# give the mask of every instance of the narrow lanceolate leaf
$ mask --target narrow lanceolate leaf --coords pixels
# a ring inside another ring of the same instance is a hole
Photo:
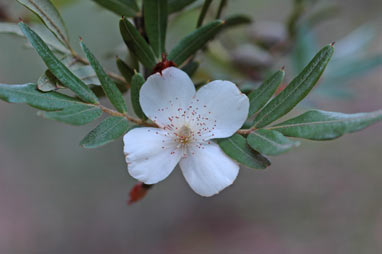
[[[263,154],[268,155],[277,155],[285,152],[299,145],[299,142],[290,140],[277,131],[273,130],[260,129],[255,131],[248,135],[247,140],[248,144],[255,150]]]
[[[181,10],[191,4],[197,0],[168,0],[168,12],[169,14],[180,11]]]
[[[50,112],[41,112],[42,116],[48,119],[53,119],[62,122],[74,125],[83,125],[93,121],[98,118],[102,115],[102,110],[98,107],[94,105],[88,105],[85,104],[81,105],[75,105],[68,107],[64,108],[63,110]]]
[[[267,103],[283,80],[285,73],[283,70],[279,70],[266,80],[263,82],[261,86],[250,93],[248,97],[250,101],[249,116],[251,116],[257,112],[259,110]]]
[[[80,66],[70,65],[72,66],[67,66],[72,72],[75,75],[79,78],[87,85],[95,85],[99,86],[101,85],[99,80],[95,72],[92,68],[92,67],[88,65]],[[37,84],[38,90],[46,92],[56,90],[64,87],[61,83],[50,71],[51,70],[48,70],[38,79]]]
[[[234,160],[241,164],[250,168],[260,169],[264,169],[271,165],[270,161],[263,156],[259,153],[249,147],[245,138],[238,134],[234,134],[232,137],[218,140],[218,144],[225,153]]]
[[[129,22],[127,18],[122,18],[120,22],[120,31],[124,41],[127,46],[130,50],[147,69],[153,69],[156,63],[154,52],[153,53],[152,49],[146,41],[137,30],[134,25]]]
[[[89,62],[96,73],[99,80],[100,80],[101,84],[102,87],[106,95],[110,101],[117,110],[122,113],[126,113],[127,111],[127,107],[121,92],[119,90],[116,85],[106,73],[103,68],[95,57],[90,51],[85,44],[81,40],[81,46],[89,61]]]
[[[180,41],[171,51],[168,57],[168,59],[175,62],[179,66],[191,56],[196,53],[196,51],[204,47],[208,41],[214,37],[220,30],[224,22],[220,20],[216,20],[195,30]]]
[[[16,0],[20,3],[32,11],[37,14],[51,32],[70,49],[70,46],[67,31],[63,20],[61,16],[56,8],[50,0]]]
[[[225,22],[223,28],[224,29],[241,25],[249,24],[252,23],[252,19],[248,16],[238,14],[240,15],[235,15],[229,16],[229,17],[225,19]]]
[[[104,145],[111,142],[126,133],[130,127],[129,123],[127,119],[122,117],[111,116],[105,119],[94,129],[84,137],[80,144],[82,146],[85,148],[96,148]]]
[[[117,58],[116,63],[119,71],[128,83],[130,83],[132,78],[134,74],[134,70],[127,65],[124,61],[119,58]]]
[[[139,12],[139,7],[136,2],[135,0],[92,0],[95,2],[105,8],[115,13],[120,16],[135,17]]]
[[[139,73],[136,73],[133,77],[131,81],[131,100],[134,111],[137,116],[142,119],[147,119],[147,118],[141,108],[139,100],[139,93],[141,88],[145,81],[144,77]]]
[[[319,79],[330,59],[334,51],[333,45],[327,45],[317,53],[311,61],[298,76],[294,78],[288,86],[262,109],[255,119],[255,127],[260,128],[266,126],[286,114],[296,106],[312,89]]]
[[[70,89],[79,96],[83,101],[96,104],[99,100],[97,98],[87,85],[76,76],[52,53],[48,47],[36,33],[30,29],[27,25],[20,21],[19,25],[22,30],[26,36],[38,53],[54,76],[66,87]]]
[[[84,103],[66,95],[55,92],[51,92],[45,93],[37,90],[37,84],[31,84],[10,85],[4,84],[0,84],[0,99],[10,103],[23,103],[27,104],[31,106],[42,110],[51,111],[61,110],[68,107],[76,105],[86,105]]]
[[[161,54],[161,53],[165,53],[165,45],[167,22],[168,17],[167,8],[167,0],[144,0],[144,17],[146,32],[151,45],[153,50],[158,58]]]
[[[34,25],[32,26],[35,31],[43,40],[50,48],[52,50],[61,53],[66,54],[70,54],[70,50],[65,47],[63,43],[56,38],[46,27],[42,25],[38,26],[39,25]],[[25,36],[18,25],[14,23],[0,22],[0,34],[2,33],[14,35],[20,37],[25,38]]]
[[[345,134],[361,130],[379,121],[382,121],[382,110],[365,113],[348,114],[316,110],[312,110],[306,112],[301,115],[269,128],[269,129],[276,130],[287,136],[303,138],[313,140],[328,140],[337,138]]]

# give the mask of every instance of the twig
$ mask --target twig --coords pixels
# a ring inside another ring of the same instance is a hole
[[[112,116],[121,117],[126,118],[126,119],[139,125],[141,125],[149,127],[159,127],[154,123],[150,123],[145,121],[131,116],[126,113],[124,114],[108,108],[102,105],[98,105],[101,110],[106,113]]]

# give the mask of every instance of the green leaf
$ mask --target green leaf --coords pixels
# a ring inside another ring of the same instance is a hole
[[[139,12],[139,7],[136,2],[135,0],[92,0],[95,2],[105,8],[115,13],[120,16],[135,17]]]
[[[29,9],[37,15],[44,23],[49,30],[61,41],[62,41],[67,48],[70,48],[69,40],[67,31],[63,20],[60,14],[56,8],[50,0],[16,0],[20,3]]]
[[[173,14],[171,13],[177,12],[181,10],[191,4],[195,2],[197,0],[168,0],[168,14]]]
[[[36,25],[32,26],[35,31],[43,40],[50,48],[50,49],[60,53],[67,54],[71,53],[70,52],[51,32],[41,25],[42,26]],[[18,25],[14,23],[12,23],[0,22],[0,33],[9,34],[25,38],[25,36]],[[30,47],[32,47],[31,44]],[[29,42],[28,45],[29,47]]]
[[[255,118],[255,128],[261,128],[266,126],[286,114],[291,110],[308,94],[319,79],[330,59],[334,51],[333,45],[327,45],[317,53],[311,61],[298,76],[294,78],[288,86],[278,95],[265,106]]]
[[[181,69],[185,72],[191,77],[197,70],[199,66],[199,62],[195,61],[190,61],[192,62],[189,62]]]
[[[223,27],[223,29],[229,28],[241,25],[250,24],[252,23],[252,19],[248,16],[239,14],[237,15],[233,15],[226,18]]]
[[[296,117],[269,128],[269,129],[276,130],[287,136],[296,137],[314,140],[328,140],[337,138],[345,134],[361,130],[377,122],[382,120],[382,110],[365,113],[348,114],[316,110],[310,110]]]
[[[136,73],[133,77],[131,83],[131,100],[134,111],[137,116],[142,119],[147,119],[140,105],[139,98],[139,93],[141,88],[145,81],[144,77],[139,73]]]
[[[263,82],[261,86],[253,91],[248,95],[250,101],[249,116],[251,116],[257,112],[259,110],[267,103],[283,80],[285,75],[285,74],[284,70],[280,70],[276,72],[273,75]]]
[[[83,50],[96,74],[101,83],[101,85],[106,95],[110,101],[117,110],[118,111],[122,113],[126,113],[127,111],[127,107],[124,99],[121,92],[120,91],[117,87],[116,85],[106,73],[103,68],[95,57],[90,51],[83,41],[80,42],[80,43]]]
[[[77,77],[61,62],[57,58],[50,50],[47,45],[43,42],[41,38],[25,24],[22,21],[18,24],[26,36],[38,53],[54,76],[66,87],[70,89],[80,97],[83,101],[96,104],[98,103],[98,99],[86,84]]]
[[[96,148],[104,145],[111,142],[126,133],[131,126],[126,118],[112,116],[105,119],[94,129],[84,137],[79,144],[85,148]]]
[[[199,28],[202,24],[209,8],[212,2],[212,0],[205,0],[197,22],[197,26],[195,27]]]
[[[31,106],[42,110],[51,111],[61,110],[68,107],[76,105],[86,105],[84,103],[66,95],[55,92],[51,92],[45,93],[38,91],[36,84],[30,84],[10,85],[4,84],[0,84],[0,99],[1,99],[10,103],[23,103],[27,104]]]
[[[120,22],[120,31],[124,41],[127,46],[130,50],[146,68],[152,70],[156,64],[155,56],[151,48],[144,38],[140,34],[134,26],[129,22],[127,18],[122,18]]]
[[[87,85],[95,85],[99,86],[101,85],[99,80],[95,72],[92,68],[91,66],[87,65],[79,66],[79,67],[76,65],[72,65],[64,63],[72,72],[75,75],[79,78]],[[37,86],[40,91],[46,92],[56,90],[64,87],[58,79],[48,70],[38,79],[37,84]]]
[[[134,70],[127,65],[124,61],[119,58],[117,58],[116,63],[119,71],[128,83],[130,83],[132,78],[134,74]]]
[[[263,156],[259,153],[250,148],[245,138],[238,134],[234,134],[232,137],[218,140],[218,144],[225,153],[234,160],[241,164],[250,168],[260,169],[264,169],[271,165],[270,161]]]
[[[144,17],[146,32],[151,45],[153,50],[158,58],[161,54],[161,53],[165,53],[165,44],[167,24],[168,15],[167,12],[167,0],[144,0]]]
[[[168,59],[175,62],[179,66],[191,56],[198,50],[204,47],[206,43],[216,35],[220,30],[224,22],[220,20],[216,20],[211,22],[210,23],[199,28],[194,31],[181,40],[171,51],[168,57]]]
[[[263,154],[268,155],[277,155],[286,152],[292,148],[297,146],[300,144],[299,142],[290,140],[284,136],[280,132],[273,130],[269,130],[261,129],[253,132],[248,135],[247,140],[248,144],[255,150]]]
[[[51,119],[70,124],[75,125],[84,125],[98,118],[102,115],[102,110],[98,107],[94,105],[88,105],[84,104],[82,105],[75,105],[67,107],[62,110],[58,111],[46,112],[42,112],[39,114],[48,119]]]

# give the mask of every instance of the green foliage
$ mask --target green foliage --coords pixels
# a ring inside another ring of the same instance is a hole
[[[122,18],[120,22],[120,31],[124,41],[131,52],[135,53],[134,54],[145,67],[151,70],[153,69],[156,63],[156,59],[153,51],[149,44],[146,41],[134,26],[134,25],[130,23],[127,18]]]
[[[264,127],[283,116],[291,110],[309,93],[320,77],[329,61],[334,51],[333,45],[327,45],[317,53],[315,57],[311,61],[298,76],[294,78],[288,86],[278,95],[265,106],[256,117],[254,126],[258,128]]]
[[[48,30],[45,27],[37,25],[33,25],[32,27],[34,30],[43,40],[49,47],[51,50],[60,53],[65,54],[69,54],[70,50],[60,41]],[[25,38],[25,36],[18,25],[14,23],[0,22],[0,34],[11,34],[20,37]]]
[[[276,130],[287,136],[316,140],[328,140],[337,138],[345,134],[361,130],[377,122],[382,120],[382,110],[366,113],[347,114],[334,112],[330,112],[318,110],[313,110],[306,112],[301,115],[283,122],[268,129]]]
[[[38,35],[25,24],[22,21],[18,24],[26,36],[38,53],[54,76],[66,87],[70,89],[78,95],[83,101],[96,104],[99,100],[97,98],[87,85],[76,76],[61,62],[58,59],[50,50],[48,47]]]
[[[77,62],[71,57],[66,57],[60,60],[72,73],[80,79],[87,85],[94,85],[101,86],[100,82],[95,72],[90,65],[85,65],[82,63]],[[37,82],[37,86],[40,91],[46,92],[50,91],[57,90],[65,86],[52,74],[50,70],[48,70],[42,75],[41,75]]]
[[[117,58],[116,63],[119,71],[124,78],[129,84],[131,80],[134,74],[134,70],[127,65],[124,61],[119,58]]]
[[[250,101],[249,116],[251,116],[257,112],[259,110],[267,103],[281,83],[283,81],[285,74],[284,70],[279,70],[266,80],[264,81],[260,87],[251,92],[248,96]]]
[[[140,90],[145,81],[144,77],[141,74],[137,73],[132,77],[131,84],[131,100],[134,111],[137,116],[142,119],[147,119],[141,107],[139,100],[139,96]]]
[[[278,155],[282,153],[286,152],[292,148],[298,146],[299,142],[294,141],[290,140],[284,136],[280,132],[273,130],[269,130],[261,129],[253,132],[248,135],[247,140],[250,147],[259,152],[266,155]]]
[[[166,52],[165,47],[166,34],[167,24],[167,0],[144,0],[144,13],[145,27],[148,38],[153,50],[157,57]]]
[[[232,15],[226,18],[225,20],[223,29],[229,28],[241,25],[244,25],[252,23],[252,19],[249,16],[238,14],[234,15]]]
[[[235,134],[231,137],[227,138],[218,140],[218,143],[222,150],[230,157],[239,163],[250,168],[259,169],[264,169],[271,165],[270,161],[263,156],[259,153],[251,148],[247,143],[246,139],[242,136],[238,134]]]
[[[168,59],[175,62],[179,66],[191,56],[196,53],[196,51],[204,47],[206,43],[214,37],[220,30],[224,22],[220,20],[216,20],[211,22],[210,23],[199,28],[194,31],[181,40],[171,51],[168,57]]]
[[[191,78],[193,75],[197,70],[200,64],[198,63],[200,62],[195,61],[191,61],[189,62],[184,66],[183,66],[182,70],[187,73]]]
[[[69,96],[55,92],[44,93],[38,90],[36,84],[26,84],[14,85],[0,84],[0,99],[1,99],[10,103],[25,103],[31,106],[42,110],[53,111],[57,110],[61,110],[67,107],[78,105],[84,105],[84,103],[73,98]]]
[[[122,113],[126,113],[127,111],[127,107],[123,97],[121,93],[114,82],[112,80],[106,73],[103,68],[95,57],[90,51],[85,44],[81,40],[81,46],[87,57],[92,67],[96,73],[99,80],[100,80],[101,84],[102,87],[106,95],[110,101],[117,110]]]
[[[135,17],[140,12],[139,7],[136,2],[135,0],[92,0],[101,6],[115,13],[120,16]]]
[[[94,129],[84,137],[80,143],[84,148],[96,148],[104,145],[111,142],[126,133],[129,129],[131,127],[127,119],[120,117],[111,116],[105,119]]]
[[[82,104],[84,105],[75,105],[63,108],[63,110],[50,112],[44,112],[40,114],[47,119],[53,119],[62,122],[74,125],[84,125],[98,118],[102,115],[102,110],[98,107],[94,105],[89,105]]]
[[[168,0],[168,14],[173,14],[171,13],[177,12],[181,10],[191,4],[195,2],[197,0]]]
[[[64,43],[64,45],[70,48],[69,40],[67,30],[63,20],[57,9],[55,7],[50,0],[16,0],[20,3],[32,11],[43,21],[46,26],[60,41]]]

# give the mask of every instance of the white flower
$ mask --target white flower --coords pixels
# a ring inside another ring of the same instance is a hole
[[[130,175],[147,184],[154,184],[164,179],[171,173],[178,163],[186,180],[194,191],[203,196],[212,196],[232,184],[238,174],[239,165],[227,156],[212,139],[230,137],[242,126],[248,115],[249,99],[230,81],[213,81],[202,87],[196,92],[194,85],[186,73],[179,69],[171,67],[164,70],[161,75],[157,73],[150,76],[140,90],[140,104],[146,116],[156,123],[161,128],[134,128],[124,136],[124,151]]]

